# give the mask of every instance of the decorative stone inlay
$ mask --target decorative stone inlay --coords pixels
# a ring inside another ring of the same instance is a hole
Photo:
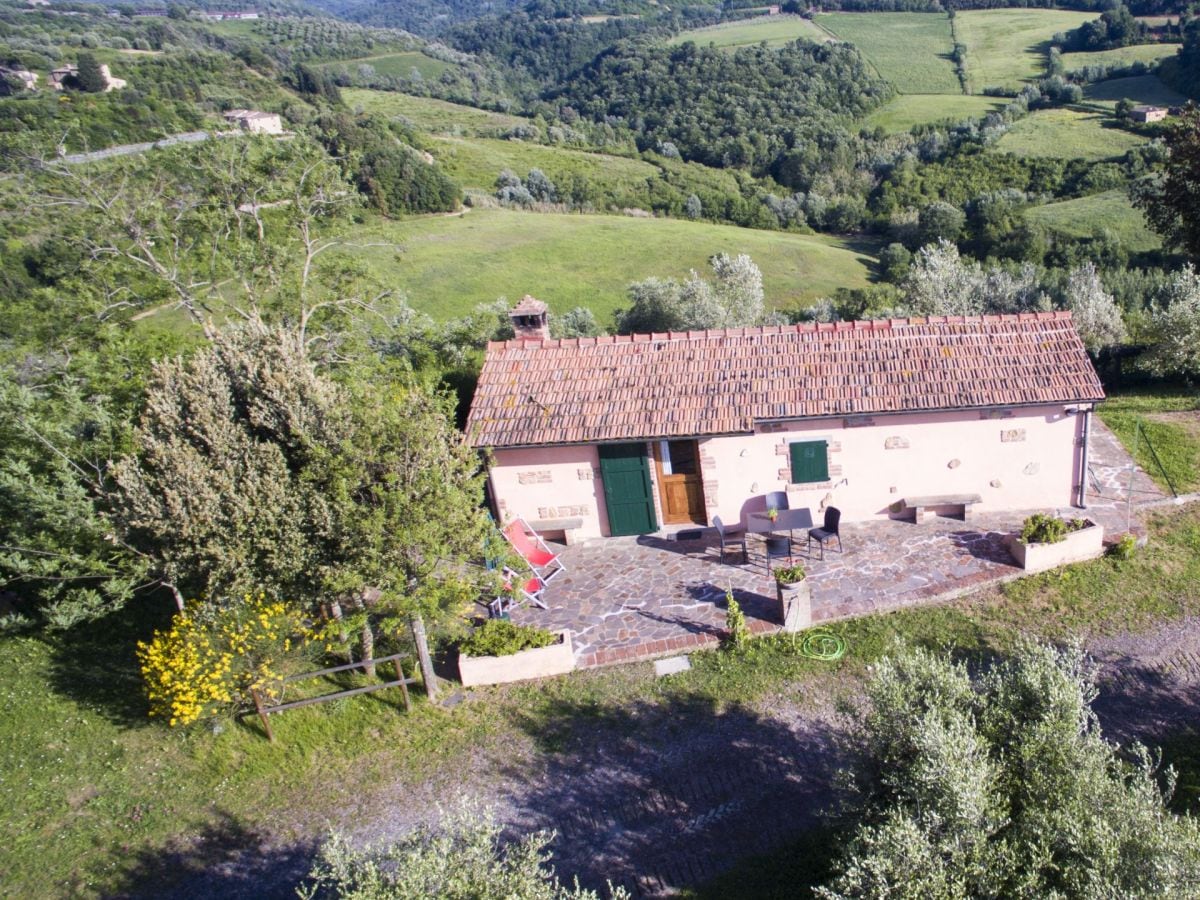
[[[1002,483],[1000,479],[992,479],[989,483],[992,488],[999,489],[1002,487]]]
[[[534,470],[536,471],[519,472],[517,476],[518,483],[522,485],[548,483],[552,483],[552,474],[550,470]]]
[[[842,445],[840,441],[830,441],[826,450],[830,453],[841,452],[842,450]]]
[[[576,505],[567,505],[556,507],[538,507],[538,518],[543,519],[548,519],[574,517],[585,517],[591,514],[590,506],[586,504],[580,504]]]
[[[889,488],[889,494],[893,494],[897,493],[897,487],[893,486],[892,486],[890,487]]]
[[[952,470],[957,468],[961,465],[961,461],[958,459],[952,459],[947,463],[947,467]]]
[[[788,442],[785,440],[781,440],[775,447],[774,451],[776,456],[788,456],[790,451],[789,450]]]
[[[828,473],[832,478],[840,478],[843,474],[843,467],[840,465],[830,465],[828,468]]]
[[[1037,475],[1040,471],[1040,464],[1035,461],[1029,463],[1023,470],[1024,475]]]
[[[591,481],[595,479],[596,475],[595,471],[589,467],[587,468],[582,468],[577,470],[577,478],[581,481]]]
[[[1007,429],[1001,431],[1001,442],[1007,443],[1010,442],[1024,442],[1026,439],[1026,430],[1022,428],[1020,429]]]
[[[875,423],[874,417],[865,415],[863,416],[854,416],[845,418],[843,424],[844,428],[864,427],[873,426]]]
[[[885,439],[884,445],[884,449],[888,450],[899,449],[909,449],[910,445],[909,440],[901,436],[893,436]]]

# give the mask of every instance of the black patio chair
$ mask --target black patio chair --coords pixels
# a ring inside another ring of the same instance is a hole
[[[721,558],[723,562],[727,552],[727,544],[734,547],[740,543],[743,556],[743,564],[748,564],[748,550],[745,531],[739,526],[725,526],[720,516],[714,516],[712,522],[719,536]]]
[[[814,539],[818,542],[821,550],[820,560],[824,558],[824,549],[825,543],[836,538],[839,552],[843,552],[839,530],[841,511],[834,507],[827,507],[825,511],[823,526],[819,528],[813,528],[808,531],[808,552],[811,557],[811,545]]]
[[[776,537],[769,534],[765,536],[764,545],[764,551],[766,558],[766,567],[769,574],[771,569],[770,562],[771,558],[785,558],[790,561],[792,557],[792,549],[791,538]]]

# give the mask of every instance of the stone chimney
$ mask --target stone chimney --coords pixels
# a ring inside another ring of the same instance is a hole
[[[548,306],[530,295],[525,295],[521,301],[508,313],[517,339],[529,339],[546,340],[550,338],[548,322]]]

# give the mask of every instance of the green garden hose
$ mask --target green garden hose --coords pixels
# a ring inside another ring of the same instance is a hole
[[[799,653],[805,657],[825,661],[835,661],[841,659],[845,654],[847,647],[845,640],[839,635],[826,630],[816,630],[805,633],[799,647]]]

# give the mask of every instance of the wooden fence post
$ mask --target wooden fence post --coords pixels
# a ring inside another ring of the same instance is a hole
[[[412,631],[418,654],[422,676],[426,688],[427,696],[431,703],[437,701],[437,692],[436,679],[428,646],[426,632],[423,620],[420,615],[414,615],[411,620]]]
[[[402,657],[398,656],[394,661],[397,675],[403,695],[404,703],[407,711],[411,712],[411,702],[408,689],[405,680],[405,676]]]
[[[257,712],[260,718],[270,742],[274,743],[275,741],[271,727],[269,723],[269,718],[264,709],[261,698],[257,688],[251,688],[251,695]]]

